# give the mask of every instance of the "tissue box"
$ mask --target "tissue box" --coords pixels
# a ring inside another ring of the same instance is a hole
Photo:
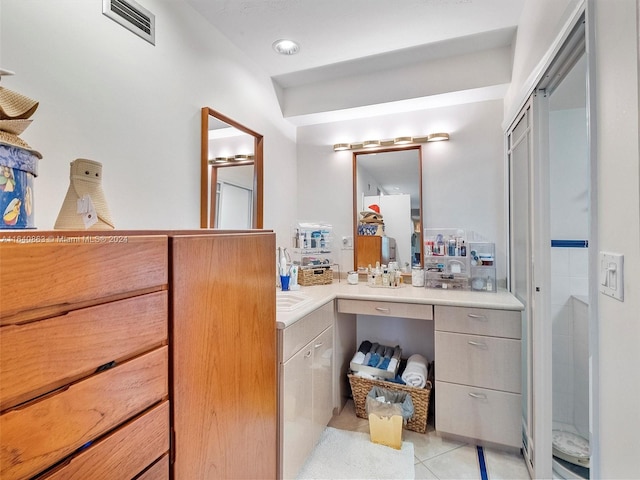
[[[15,146],[0,144],[0,213],[2,217],[0,224],[0,229],[26,229],[35,228],[34,219],[34,179],[37,174],[37,164],[38,158],[29,151]]]

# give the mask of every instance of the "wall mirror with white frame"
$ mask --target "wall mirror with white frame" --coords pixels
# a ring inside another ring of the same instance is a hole
[[[357,234],[361,216],[361,212],[367,211],[371,205],[378,205],[384,222],[384,235],[395,240],[395,260],[400,268],[422,265],[422,153],[421,146],[413,144],[401,147],[380,148],[370,152],[366,150],[353,152],[354,263],[354,268],[367,267],[369,256],[364,253],[365,238]]]
[[[208,107],[203,107],[201,111],[201,207],[200,224],[201,228],[213,228],[239,230],[262,228],[263,224],[263,137],[232,119]]]

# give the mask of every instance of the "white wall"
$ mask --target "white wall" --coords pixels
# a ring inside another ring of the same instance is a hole
[[[36,226],[40,229],[52,228],[68,187],[69,163],[80,156],[103,162],[104,188],[117,229],[198,228],[199,222],[200,108],[209,106],[264,135],[265,181],[265,228],[273,228],[286,239],[290,222],[296,217],[295,129],[283,120],[270,79],[262,73],[238,50],[189,6],[178,0],[145,0],[142,4],[156,16],[156,45],[152,46],[102,14],[102,2],[98,0],[1,0],[0,66],[16,72],[14,77],[3,77],[1,85],[41,101],[30,126],[21,137],[44,155],[35,184]]]
[[[534,86],[531,82],[531,77],[540,73],[540,68],[561,29],[571,17],[577,6],[581,4],[584,0],[528,0],[523,7],[518,27],[516,44],[514,48],[513,68],[510,86],[505,97],[505,120],[509,121],[517,112],[528,93],[526,89]]]
[[[501,124],[503,118],[502,101],[496,100],[404,113],[302,127],[298,128],[298,179],[300,191],[298,210],[301,218],[332,223],[337,239],[353,235],[352,180],[352,153],[348,151],[334,152],[331,146],[336,143],[360,141],[373,138],[385,139],[406,135],[416,136],[439,131],[450,132],[451,141],[423,144],[423,177],[424,227],[461,228],[474,231],[496,243],[498,278],[506,278],[505,218],[507,209],[504,203],[504,157]],[[353,250],[340,250],[336,256],[343,270],[353,268]]]
[[[589,180],[588,159],[587,116],[584,108],[550,111],[549,116],[550,183],[550,200],[552,208],[550,214],[550,227],[551,239],[558,240],[583,240],[589,238]]]
[[[637,478],[639,473],[637,454],[640,450],[640,418],[637,400],[640,396],[640,350],[637,343],[640,338],[640,164],[638,129],[638,35],[637,22],[638,8],[636,0],[596,0],[595,5],[596,106],[597,110],[598,226],[599,250],[624,253],[624,303],[600,294],[598,298],[600,416],[599,420],[601,463],[601,478]]]

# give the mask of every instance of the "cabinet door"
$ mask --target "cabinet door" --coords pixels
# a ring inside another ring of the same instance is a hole
[[[313,352],[313,402],[312,400],[313,412],[312,416],[314,435],[314,444],[316,443],[333,415],[333,360],[334,356],[333,341],[333,327],[329,327],[312,342]]]
[[[382,252],[381,241],[382,237],[378,236],[370,236],[358,235],[356,241],[358,267],[359,266],[365,267],[369,265],[375,266],[376,262],[382,263]]]
[[[285,363],[282,369],[282,428],[283,441],[282,450],[282,478],[287,479],[295,477],[315,444],[314,432],[312,428],[312,404],[313,364],[314,342],[312,341]]]

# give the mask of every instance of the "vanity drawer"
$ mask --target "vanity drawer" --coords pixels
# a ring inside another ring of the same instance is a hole
[[[522,442],[521,425],[521,395],[436,381],[435,391],[436,399],[436,432],[448,433],[519,448]]]
[[[88,442],[106,433],[168,396],[168,347],[164,346],[74,384],[63,390],[6,412],[0,416],[0,442],[3,447],[0,453],[0,478],[7,480],[30,477],[71,454]]]
[[[433,319],[433,305],[378,301],[343,299],[337,299],[338,312],[343,313],[371,315],[392,317],[431,320]]]
[[[297,352],[330,326],[333,326],[334,316],[334,310],[333,301],[331,301],[284,329],[279,331],[281,336],[282,348],[278,349],[280,363],[284,363]]]
[[[0,385],[0,410],[4,410],[17,404],[48,392],[86,376],[93,374],[97,368],[112,361],[121,361],[167,343],[167,291],[162,291],[124,300],[73,311],[65,315],[25,324],[0,327],[0,371],[2,378]]]
[[[442,331],[475,334],[509,338],[520,339],[522,330],[521,315],[521,311],[501,310],[476,308],[443,306],[435,305],[435,329]]]
[[[4,325],[30,319],[49,317],[72,309],[74,305],[87,306],[98,303],[100,299],[122,298],[135,291],[166,288],[168,281],[168,241],[166,236],[111,236],[105,233],[101,235],[74,237],[59,237],[68,239],[42,243],[0,243],[0,255],[2,259],[2,268],[0,272],[0,290],[2,294],[0,305],[0,324]],[[102,239],[88,241],[82,239]],[[119,239],[112,243],[109,239]]]
[[[152,464],[169,450],[169,401],[164,401],[123,426],[73,457],[50,474],[43,477],[42,480],[109,480],[114,478],[114,471],[119,478],[133,478]],[[168,457],[165,467],[159,466],[160,471],[164,470],[167,474],[164,478],[168,478]],[[163,478],[161,475],[153,475],[153,479]]]
[[[435,352],[436,376],[437,380],[464,384],[516,393],[521,393],[521,340],[479,336],[435,331]]]

